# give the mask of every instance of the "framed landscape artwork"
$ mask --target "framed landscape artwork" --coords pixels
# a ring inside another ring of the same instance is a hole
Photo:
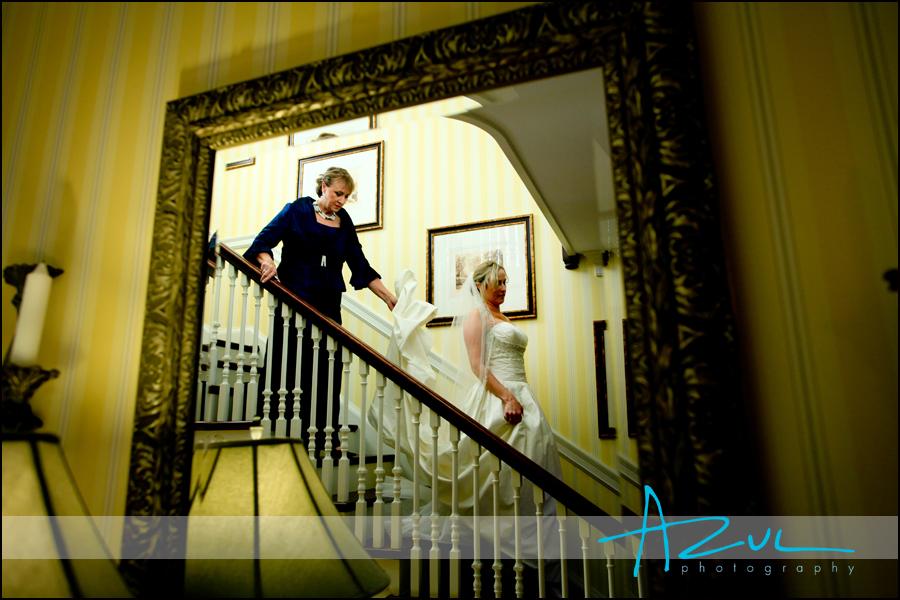
[[[506,299],[502,307],[503,313],[511,320],[537,317],[535,293],[534,254],[533,239],[533,215],[521,216],[438,228],[428,229],[428,242],[427,301],[437,307],[437,315],[427,326],[449,325],[461,300],[460,290],[467,277],[482,261],[493,260],[503,266],[508,278]]]

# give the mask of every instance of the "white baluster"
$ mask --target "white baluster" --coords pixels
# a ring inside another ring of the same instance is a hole
[[[480,598],[482,589],[481,576],[480,545],[481,539],[479,521],[479,504],[481,485],[479,473],[481,449],[480,445],[473,443],[474,448],[473,457],[473,488],[475,496],[473,504],[473,561],[472,565],[473,571],[473,594],[475,598]]]
[[[328,353],[328,382],[326,414],[324,456],[322,464],[323,484],[329,495],[332,494],[333,464],[332,452],[333,448],[332,438],[334,430],[333,425],[334,385],[334,368],[336,345],[334,338],[326,335],[326,345]]]
[[[356,506],[356,535],[360,542],[365,542],[366,528],[366,503],[364,498],[366,489],[365,443],[367,425],[366,421],[367,409],[367,381],[369,373],[369,367],[364,361],[359,359],[359,368],[361,395],[359,434],[359,462],[357,471],[358,481],[357,489],[358,495]]]
[[[201,342],[200,357],[200,365],[198,375],[198,382],[195,413],[195,421],[203,421],[203,409],[205,400],[204,391],[204,382],[208,385],[209,363],[209,349],[204,351]]]
[[[208,381],[207,377],[208,371],[209,351],[208,344],[206,350],[204,351],[201,338],[201,344],[199,358],[198,382],[195,412],[195,421],[203,421],[203,408],[205,400],[204,393],[204,383]],[[206,310],[210,296],[210,287],[209,282],[211,278],[208,276],[204,278],[204,293],[205,297],[204,304],[204,318],[205,320]]]
[[[524,592],[523,575],[524,566],[521,559],[521,541],[520,518],[520,507],[522,480],[522,475],[515,470],[511,468],[511,477],[514,494],[514,520],[515,542],[515,562],[514,567],[516,582],[515,590],[517,598],[521,598]]]
[[[608,598],[614,598],[614,568],[615,542],[613,541],[603,542],[604,553],[607,559],[608,581],[609,590],[608,591]]]
[[[310,421],[308,429],[309,436],[308,443],[308,455],[311,462],[316,465],[316,436],[317,432],[316,423],[316,417],[318,398],[319,346],[322,335],[322,333],[316,324],[311,324],[311,337],[313,341],[312,376],[311,389],[308,395],[310,399]]]
[[[421,404],[416,398],[410,398],[411,404],[411,418],[413,426],[413,444],[414,452],[413,475],[413,510],[412,514],[413,528],[413,546],[410,553],[410,597],[419,597],[421,582],[422,554],[420,544],[420,521],[421,517],[419,511],[420,506],[419,487],[419,467],[421,458],[420,433]]]
[[[234,398],[232,410],[232,421],[240,421],[245,420],[245,387],[243,379],[244,375],[245,347],[247,308],[249,285],[249,279],[246,274],[241,273],[242,300],[241,317],[241,323],[239,339],[239,346],[237,358],[237,368]]]
[[[568,584],[566,560],[566,534],[565,521],[567,516],[565,507],[557,501],[557,519],[559,523],[560,550],[561,594],[563,598],[568,598]]]
[[[218,421],[227,421],[229,417],[229,403],[231,399],[230,388],[230,368],[233,325],[234,295],[237,273],[236,269],[234,265],[229,264],[228,275],[230,281],[228,295],[228,315],[225,346],[225,354],[223,357],[223,368],[221,378],[218,412]]]
[[[349,437],[349,398],[351,389],[350,384],[350,371],[351,355],[349,350],[345,346],[342,350],[342,362],[343,366],[342,373],[343,418],[340,431],[341,447],[341,455],[338,472],[338,502],[345,502],[349,501],[349,493],[350,479],[348,449]],[[365,416],[361,412],[361,418]]]
[[[252,285],[255,299],[255,314],[253,348],[250,358],[251,359],[250,380],[247,391],[248,406],[247,415],[247,420],[252,420],[257,410],[258,386],[259,349],[258,345],[260,326],[260,317],[262,293],[262,287],[258,282],[254,281]],[[269,335],[271,338],[271,329]]]
[[[543,532],[543,510],[544,498],[543,491],[537,485],[533,485],[533,497],[536,507],[537,534],[538,567],[539,589],[539,597],[546,598],[545,568]]]
[[[584,591],[586,599],[590,597],[590,562],[588,540],[590,536],[590,526],[588,522],[581,518],[578,519],[579,527],[579,534],[582,540],[583,565],[584,575]]]
[[[288,352],[290,317],[290,310],[286,303],[282,303],[281,308],[281,315],[283,323],[283,329],[281,355],[280,387],[278,391],[279,396],[278,415],[275,426],[275,437],[286,437],[286,433],[287,421],[285,417],[286,407],[287,387],[286,377],[288,369]]]
[[[438,437],[441,420],[439,415],[432,410],[430,414],[430,426],[432,430],[432,510],[431,518],[432,524],[429,573],[431,597],[439,597],[440,579],[440,562],[441,554],[439,546],[439,530],[437,509],[438,505],[439,480],[438,475],[440,462],[439,457]]]
[[[455,598],[459,597],[460,569],[459,528],[459,448],[460,434],[458,428],[449,423],[449,436],[451,444],[451,541],[449,572],[449,591],[450,597]]]
[[[376,439],[377,447],[376,453],[377,459],[375,474],[376,474],[376,498],[373,508],[373,548],[382,548],[384,544],[383,514],[384,503],[382,498],[384,477],[385,471],[383,467],[383,431],[385,376],[381,373],[376,371],[376,399],[378,410],[378,418]]]
[[[393,480],[393,491],[394,495],[391,507],[391,523],[392,527],[391,538],[391,549],[400,549],[402,545],[401,491],[401,480],[402,470],[400,466],[400,453],[398,448],[395,448],[395,457],[394,466],[392,470]],[[395,402],[395,430],[394,434],[395,440],[401,439],[400,434],[403,421],[402,410],[402,402],[403,392],[398,387],[394,386]]]
[[[302,391],[301,386],[301,374],[302,356],[303,336],[306,320],[299,312],[295,312],[295,327],[297,331],[295,377],[293,392],[293,414],[290,425],[290,437],[298,439],[302,438],[302,421],[300,416]]]
[[[273,334],[275,326],[275,312],[277,303],[273,294],[268,293],[269,322],[266,358],[266,380],[263,394],[264,398],[263,415],[261,422],[265,437],[272,437],[271,419],[270,415],[271,409],[271,403],[272,387],[271,377],[274,361],[274,338]]]
[[[643,577],[643,573],[642,570],[643,566],[639,562],[638,567],[638,574],[637,578],[638,590],[638,597],[642,598],[644,597],[642,581]],[[631,536],[631,544],[633,556],[637,556],[641,542],[641,538],[637,536]]]
[[[221,289],[222,272],[224,265],[221,257],[217,252],[216,259],[216,270],[215,289],[213,299],[212,330],[210,344],[210,354],[209,387],[215,386],[216,382],[219,381],[218,372],[218,332],[220,325],[218,320]],[[205,420],[208,421],[215,421],[218,413],[218,404],[219,392],[212,393],[208,388]]]
[[[195,413],[195,421],[202,421],[204,398],[204,383],[207,381],[206,376],[206,371],[201,368],[198,374],[198,380]],[[208,353],[204,353],[201,349],[200,361],[201,365],[205,364],[208,359]]]
[[[494,561],[492,567],[494,571],[494,586],[495,598],[500,598],[502,595],[502,569],[499,524],[500,476],[500,458],[491,453],[490,459],[491,463],[493,494],[493,512],[492,516],[493,528],[494,552]]]

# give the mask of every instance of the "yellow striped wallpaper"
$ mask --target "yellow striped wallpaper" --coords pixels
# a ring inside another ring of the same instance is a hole
[[[54,281],[39,359],[41,366],[60,369],[62,376],[40,388],[32,403],[50,431],[57,432],[92,515],[117,515],[123,512],[165,105],[167,101],[335,55],[518,8],[529,3],[512,2],[440,3],[253,3],[40,3],[6,2],[2,6],[2,265],[44,261],[66,272]],[[414,268],[424,288],[424,228],[510,214],[535,213],[539,319],[525,322],[532,341],[529,371],[552,421],[564,434],[610,465],[614,451],[586,438],[577,424],[591,422],[595,406],[589,385],[579,376],[590,364],[591,342],[586,323],[602,314],[602,302],[587,266],[575,273],[562,272],[559,245],[524,192],[509,181],[511,173],[501,160],[474,154],[466,160],[483,167],[481,177],[434,179],[411,189],[404,185],[425,160],[448,164],[448,149],[427,143],[421,135],[402,134],[388,149],[385,230],[362,235],[370,259],[389,280],[402,267]],[[2,286],[2,344],[8,349],[15,324],[11,285]],[[567,478],[589,497],[596,497],[594,481],[567,468]],[[539,369],[539,349],[567,359],[549,369]],[[120,541],[112,520],[100,519],[100,528],[114,548]],[[453,133],[449,122],[443,134],[458,148],[471,134]],[[396,245],[378,242],[393,231],[419,231],[414,237],[397,236]],[[572,330],[571,348],[556,333]],[[409,157],[408,173],[401,169],[400,155]],[[357,294],[371,306],[374,298]],[[271,211],[258,211],[261,221]],[[561,308],[551,320],[552,306]]]

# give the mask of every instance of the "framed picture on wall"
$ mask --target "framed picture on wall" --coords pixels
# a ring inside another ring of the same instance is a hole
[[[598,424],[598,434],[600,439],[616,437],[616,428],[610,425],[609,414],[609,406],[605,343],[605,335],[607,324],[606,320],[593,321],[595,364],[595,378],[597,390]]]
[[[626,413],[628,424],[628,435],[633,438],[637,436],[635,406],[632,387],[633,382],[632,377],[631,364],[629,358],[628,331],[627,319],[622,319],[623,341],[623,346],[625,373],[626,403]]]
[[[298,197],[309,196],[316,199],[317,178],[330,167],[338,167],[347,170],[357,186],[344,208],[349,213],[357,231],[362,231],[382,228],[383,198],[383,171],[384,141],[374,143],[344,149],[299,160],[298,179]]]
[[[537,316],[535,289],[534,249],[533,242],[533,215],[521,216],[438,228],[428,229],[427,261],[428,265],[426,291],[427,301],[437,307],[437,315],[427,326],[449,325],[461,300],[460,289],[468,276],[478,265],[487,260],[494,260],[503,266],[508,278],[506,299],[501,309],[509,319],[533,318]]]

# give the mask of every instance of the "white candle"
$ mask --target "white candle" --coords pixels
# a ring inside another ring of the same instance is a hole
[[[31,273],[27,275],[20,307],[13,345],[10,352],[10,362],[22,366],[30,366],[36,364],[38,351],[48,303],[52,279],[45,263],[40,263]]]

